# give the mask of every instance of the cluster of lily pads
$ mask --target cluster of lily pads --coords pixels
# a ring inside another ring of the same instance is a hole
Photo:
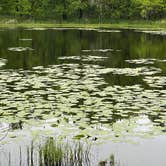
[[[99,73],[103,74],[112,73],[117,75],[121,75],[122,73],[122,75],[131,76],[136,76],[147,75],[151,75],[159,73],[161,73],[161,69],[153,67],[149,67],[145,66],[144,67],[130,68],[108,68],[99,70]]]
[[[83,55],[81,56],[68,56],[60,57],[57,59],[62,60],[78,60],[84,62],[88,62],[95,61],[93,62],[98,61],[103,61],[109,58],[105,56],[95,56],[87,55]]]
[[[145,64],[143,65],[154,64],[156,62],[166,62],[166,60],[164,59],[133,59],[131,60],[126,60],[126,62],[133,64]]]
[[[164,76],[156,76],[154,77],[148,76],[143,79],[146,83],[149,83],[147,84],[151,87],[157,88],[161,88],[166,87],[166,77]]]
[[[126,60],[126,62],[133,64],[154,64],[155,59],[135,59],[131,60]]]
[[[7,49],[10,51],[20,52],[25,51],[33,51],[33,49],[29,47],[12,47]]]
[[[166,31],[162,30],[158,31],[159,30],[152,31],[146,30],[148,31],[139,31],[137,32],[141,32],[149,34],[151,34],[154,35],[152,34],[157,35],[166,35]]]
[[[108,49],[96,49],[94,50],[82,50],[82,52],[101,52],[102,53],[115,51],[119,51],[121,50]]]
[[[159,81],[160,77],[156,77],[155,74],[160,74],[161,69],[153,67],[123,68],[106,68],[102,65],[86,64],[67,64],[53,65],[46,68],[42,66],[35,67],[31,70],[24,70],[20,69],[16,70],[9,69],[4,70],[0,70],[0,89],[1,93],[0,100],[0,116],[1,122],[9,123],[16,128],[22,128],[20,125],[32,127],[31,130],[46,131],[50,130],[58,135],[70,136],[75,139],[86,138],[90,138],[93,140],[103,140],[107,139],[116,140],[124,138],[124,136],[136,135],[154,135],[160,133],[165,129],[166,117],[165,111],[166,107],[166,90],[162,89],[146,89],[141,85],[137,84],[130,86],[120,86],[116,85],[112,86],[108,84],[104,78],[104,75],[110,73],[117,75],[123,74],[126,76],[143,76],[145,81],[151,86],[151,82],[148,82],[149,78],[154,79],[154,84],[158,84],[161,86],[165,84],[165,76]],[[149,123],[140,122],[144,118]]]

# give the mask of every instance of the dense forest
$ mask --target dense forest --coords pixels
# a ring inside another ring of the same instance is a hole
[[[66,20],[74,20],[78,19],[78,20],[82,19],[87,20],[99,19],[103,18],[107,20],[112,19],[152,19],[150,20],[157,19],[161,19],[166,17],[166,0],[0,0],[0,16],[10,16],[14,17],[18,19],[43,19]]]

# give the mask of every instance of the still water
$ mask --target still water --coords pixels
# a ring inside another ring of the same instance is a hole
[[[94,146],[93,151],[98,160],[94,165],[100,161],[109,158],[110,154],[115,154],[118,158],[117,165],[132,166],[166,166],[166,160],[163,155],[165,152],[166,139],[165,135],[166,129],[166,36],[159,33],[150,33],[133,30],[106,30],[84,29],[60,29],[56,28],[44,29],[45,28],[23,29],[0,29],[0,94],[0,138],[6,138],[1,140],[0,149],[4,153],[20,147],[20,143],[32,137],[49,136],[55,136],[58,138],[77,139],[89,142],[93,142]],[[8,163],[0,151],[0,165]],[[15,165],[17,165],[17,159],[14,159]]]

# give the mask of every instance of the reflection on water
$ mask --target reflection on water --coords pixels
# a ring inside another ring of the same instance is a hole
[[[25,166],[23,165],[30,166],[82,166],[95,166],[93,165],[100,166],[121,166],[120,162],[118,161],[117,160],[113,154],[109,157],[104,160],[100,161],[100,159],[95,156],[96,155],[92,153],[92,148],[90,144],[86,144],[82,142],[78,141],[69,142],[65,141],[65,142],[58,141],[52,137],[50,137],[40,142],[40,143],[36,141],[34,142],[30,142],[15,149],[15,152],[17,152],[17,155],[15,155],[11,156],[11,151],[7,152],[3,152],[2,148],[0,154],[0,165],[5,165],[14,166],[19,164],[19,166]]]
[[[164,134],[166,130],[165,126],[166,120],[166,74],[166,54],[166,45],[165,36],[147,34],[127,30],[104,32],[105,31],[67,29],[63,30],[57,29],[15,29],[0,31],[0,119],[3,124],[10,124],[8,139],[10,142],[19,135],[24,136],[25,133],[39,133],[36,135],[54,135],[67,138],[96,141],[104,141],[108,140],[117,141],[132,141],[129,138],[157,136]],[[1,132],[0,136],[5,134]]]

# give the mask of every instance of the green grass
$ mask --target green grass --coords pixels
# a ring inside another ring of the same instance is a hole
[[[31,28],[35,27],[46,28],[56,27],[65,28],[65,27],[72,28],[117,28],[124,29],[128,28],[135,29],[148,29],[155,30],[166,29],[166,20],[151,21],[141,20],[108,20],[101,22],[103,23],[98,23],[98,21],[87,21],[65,22],[59,23],[54,20],[50,21],[37,21],[27,20],[22,22],[18,22],[18,21],[14,19],[4,18],[0,18],[0,27],[3,28],[11,28],[20,27]],[[97,23],[94,23],[95,22]]]

